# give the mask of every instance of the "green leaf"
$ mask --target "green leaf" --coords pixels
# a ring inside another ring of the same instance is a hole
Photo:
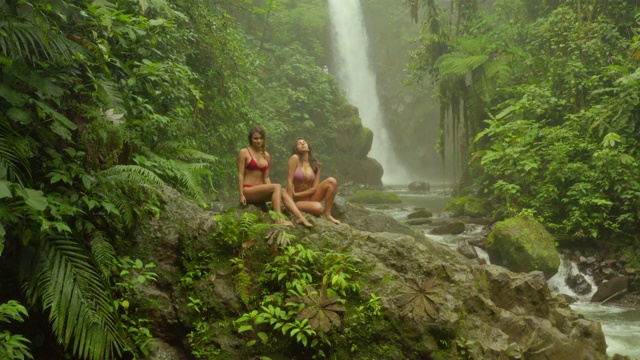
[[[9,86],[3,83],[0,86],[0,96],[8,101],[12,105],[18,107],[25,105],[28,101],[29,97],[22,93],[18,92],[14,90]]]
[[[244,325],[240,327],[239,326],[238,333],[242,333],[246,331],[253,330],[253,327],[250,325]]]
[[[0,180],[0,199],[8,197],[10,198],[14,196],[13,195],[8,185],[8,184],[12,184],[11,183],[5,180]]]
[[[264,344],[266,344],[268,341],[268,336],[267,334],[263,332],[259,332],[258,335],[259,336],[263,343]]]
[[[44,211],[48,205],[48,202],[42,191],[26,188],[21,190],[21,194],[26,204],[38,211]]]
[[[65,231],[69,233],[71,233],[72,232],[68,225],[66,223],[62,222],[53,222],[52,225],[54,225],[58,231]]]
[[[250,347],[254,345],[257,341],[255,340],[251,340],[247,342],[246,345],[248,347]]]
[[[16,107],[12,107],[7,111],[6,115],[12,120],[19,123],[23,124],[27,124],[31,123],[33,119],[31,113],[21,108]]]
[[[499,114],[495,116],[495,119],[499,120],[507,116],[513,112],[516,109],[515,106],[508,106],[508,107],[502,110]]]

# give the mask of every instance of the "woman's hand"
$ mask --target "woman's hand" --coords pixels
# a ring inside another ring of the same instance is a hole
[[[244,206],[246,206],[247,203],[246,198],[243,193],[242,195],[241,193],[240,198],[240,203]]]

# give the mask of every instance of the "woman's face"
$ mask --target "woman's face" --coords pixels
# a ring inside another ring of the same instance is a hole
[[[259,133],[258,132],[254,132],[251,136],[251,143],[252,147],[257,148],[257,149],[262,148],[264,144],[264,140],[263,136]]]
[[[299,139],[296,143],[296,147],[299,153],[304,152],[308,152],[309,150],[309,146],[307,142],[303,139]]]

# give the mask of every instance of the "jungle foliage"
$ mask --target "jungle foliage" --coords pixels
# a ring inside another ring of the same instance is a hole
[[[20,335],[6,332],[0,342],[4,349],[14,348],[15,357],[54,353],[88,359],[135,358],[147,352],[149,331],[128,305],[135,296],[135,280],[154,280],[147,266],[125,257],[131,231],[139,217],[160,215],[159,192],[166,186],[175,188],[204,207],[234,184],[235,154],[246,142],[246,130],[258,121],[267,127],[272,142],[285,144],[292,123],[309,119],[330,130],[329,121],[345,102],[335,82],[323,75],[318,54],[325,53],[316,35],[322,31],[327,15],[312,1],[296,1],[100,0],[92,1],[62,0],[8,0],[0,2],[0,266],[1,302],[15,307],[12,298],[25,305],[10,322]],[[30,345],[27,339],[42,339]],[[306,21],[295,21],[303,13]],[[130,281],[125,279],[130,273],[136,276]]]
[[[415,81],[428,77],[436,85],[441,105],[441,129],[443,142],[447,130],[456,141],[461,161],[467,170],[465,182],[474,182],[479,191],[505,207],[507,215],[524,211],[533,214],[555,233],[568,235],[576,239],[599,239],[611,237],[633,239],[640,224],[640,162],[638,142],[640,138],[639,68],[640,52],[640,2],[621,0],[602,1],[576,0],[531,2],[498,0],[494,1],[452,0],[448,5],[432,0],[410,2],[414,20],[423,21],[422,48],[415,53],[411,69]]]
[[[268,127],[271,157],[285,158],[296,136],[314,134],[314,148],[329,157],[340,155],[331,144],[346,103],[334,78],[321,72],[330,55],[323,44],[328,16],[323,2],[315,0],[94,0],[1,0],[0,9],[0,321],[11,326],[0,334],[0,352],[11,359],[49,354],[86,359],[137,358],[148,352],[149,328],[130,305],[137,296],[136,284],[154,280],[153,265],[125,257],[131,233],[139,217],[160,215],[159,190],[172,186],[205,208],[214,197],[234,188],[235,152],[246,143],[246,129],[258,122]],[[443,105],[442,130],[448,127],[463,134],[459,159],[471,149],[468,170],[480,189],[513,212],[532,211],[555,231],[592,239],[612,233],[634,237],[640,221],[639,104],[639,74],[638,1],[612,0],[495,1],[488,4],[470,0],[453,0],[444,6],[434,0],[410,1],[413,17],[425,21],[422,44],[411,66],[415,80],[432,77]],[[264,320],[271,309],[289,335],[277,339],[304,346],[329,339],[313,332],[337,326],[347,288],[331,275],[330,280],[310,278],[291,287],[284,278],[263,280],[279,298],[279,314],[262,299],[245,298]],[[248,340],[265,343],[264,324],[253,323]],[[326,259],[301,275],[330,272],[333,259]],[[373,298],[361,314],[379,315],[379,307]],[[208,324],[200,323],[191,340],[195,345]],[[287,245],[285,234],[271,233],[275,244]],[[306,249],[286,248],[292,257]],[[281,301],[291,294],[294,305]],[[198,299],[192,299],[192,307],[198,309]],[[302,303],[313,308],[303,313]],[[309,335],[306,345],[300,333]]]

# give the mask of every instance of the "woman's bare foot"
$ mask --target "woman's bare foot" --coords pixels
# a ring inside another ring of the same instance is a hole
[[[302,216],[296,220],[298,224],[302,224],[306,227],[309,228],[313,227],[313,223],[312,225],[304,216]]]
[[[280,218],[279,218],[277,219],[276,220],[276,224],[283,225],[290,227],[294,227],[294,225],[291,221]]]
[[[338,220],[334,218],[330,215],[322,214],[321,217],[322,218],[329,221],[333,222],[334,224],[338,224],[342,223]]]

